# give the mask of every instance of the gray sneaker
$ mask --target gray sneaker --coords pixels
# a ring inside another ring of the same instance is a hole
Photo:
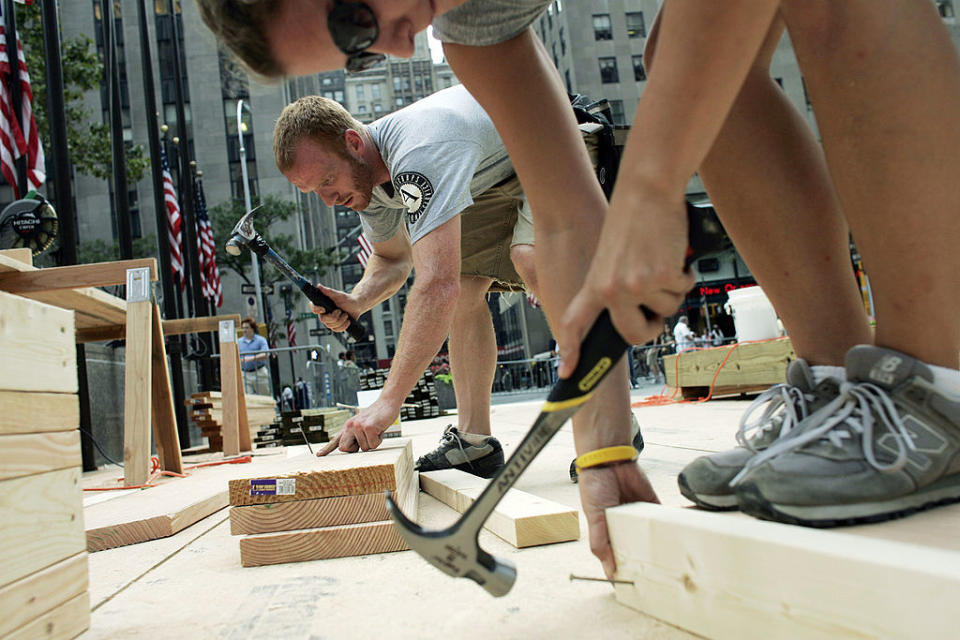
[[[960,398],[949,397],[934,386],[931,368],[911,357],[889,349],[861,345],[849,350],[846,359],[847,381],[841,387],[841,395],[808,418],[797,437],[776,443],[750,460],[744,473],[735,482],[735,490],[741,510],[756,517],[809,526],[828,527],[888,520],[942,504],[960,501]]]
[[[453,468],[461,470],[483,478],[492,478],[504,465],[504,455],[502,446],[496,438],[489,436],[479,445],[474,445],[463,438],[456,427],[449,425],[445,429],[438,448],[420,457],[416,463],[416,470],[422,472]]]
[[[796,359],[789,364],[786,373],[786,383],[772,387],[757,397],[742,417],[737,435],[738,446],[730,450],[700,457],[688,464],[678,476],[678,483],[681,494],[699,507],[709,510],[733,510],[738,507],[737,500],[730,483],[756,453],[765,450],[775,441],[795,431],[795,427],[807,416],[837,397],[841,380],[828,377],[816,385],[809,366],[804,359]],[[764,411],[755,419],[750,419],[762,406]]]

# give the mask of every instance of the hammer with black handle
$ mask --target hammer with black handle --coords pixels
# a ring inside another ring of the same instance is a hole
[[[247,247],[261,258],[270,262],[295,283],[298,287],[314,305],[324,308],[327,313],[340,309],[332,299],[308,281],[273,250],[253,227],[253,218],[259,206],[245,214],[238,222],[231,233],[231,238],[226,242],[225,250],[230,254],[235,256],[240,255],[243,246]],[[366,337],[366,331],[358,321],[347,314],[350,319],[350,324],[346,332],[356,341],[363,341]]]
[[[400,534],[409,546],[437,568],[451,576],[471,578],[494,596],[502,596],[509,592],[516,578],[516,569],[513,563],[493,556],[479,547],[478,538],[480,530],[504,495],[559,429],[589,398],[593,390],[614,367],[629,346],[614,328],[608,311],[604,310],[587,333],[581,345],[579,361],[573,374],[568,378],[559,380],[552,389],[534,424],[503,467],[490,481],[482,493],[454,524],[444,530],[425,530],[404,515],[387,491],[387,506]],[[718,222],[702,214],[688,202],[689,244],[685,264],[687,268],[698,257],[722,247],[723,234]],[[643,309],[650,318],[653,313]]]

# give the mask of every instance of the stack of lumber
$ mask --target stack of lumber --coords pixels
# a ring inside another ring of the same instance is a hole
[[[258,430],[258,447],[260,442],[274,446],[294,446],[304,444],[305,440],[311,443],[323,443],[327,442],[343,429],[344,423],[354,414],[350,410],[334,408],[316,408],[281,412],[281,418],[280,422],[269,425],[268,434]]]
[[[0,291],[0,343],[4,354],[0,360],[0,638],[76,637],[89,627],[88,571],[84,540],[80,478],[81,472],[74,313]]]
[[[761,391],[773,385],[784,382],[787,365],[796,357],[789,337],[765,341],[738,343],[714,348],[686,351],[679,354],[664,356],[664,368],[667,386],[679,387],[684,398],[705,397],[712,388],[712,397]]]
[[[287,467],[273,473],[229,482],[231,534],[245,536],[240,539],[241,564],[245,567],[397,551],[408,548],[395,529],[386,509],[384,491],[390,490],[403,511],[412,518],[416,517],[418,485],[413,465],[411,442],[407,439],[395,439],[372,451],[350,454],[332,454],[323,458],[300,456],[287,460]]]
[[[207,391],[192,394],[185,402],[189,409],[189,417],[198,427],[209,442],[210,451],[221,451],[223,447],[222,428],[223,413],[221,392],[213,391]],[[276,415],[275,402],[273,398],[269,396],[245,394],[248,420],[251,433],[275,421]]]
[[[578,540],[580,536],[578,510],[511,488],[503,496],[494,511],[484,524],[484,528],[514,546],[518,548]],[[419,473],[421,489],[426,493],[461,513],[465,512],[483,490],[489,481],[456,469]]]
[[[426,370],[413,389],[404,401],[400,416],[402,421],[439,417],[441,413],[433,372]],[[379,369],[373,372],[362,374],[360,391],[381,389],[385,383],[389,369]]]

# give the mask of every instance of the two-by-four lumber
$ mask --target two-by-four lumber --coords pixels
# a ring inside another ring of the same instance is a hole
[[[68,601],[87,592],[88,586],[88,553],[79,553],[20,579],[0,589],[0,637],[7,638],[7,634],[22,627]],[[54,637],[49,635],[41,635],[36,637]]]
[[[580,535],[578,510],[516,489],[510,489],[504,495],[494,511],[484,524],[484,528],[518,548],[578,540]],[[420,473],[420,485],[425,492],[461,513],[465,511],[481,493],[489,481],[456,469]]]
[[[784,381],[787,364],[797,356],[788,337],[760,342],[749,342],[714,348],[688,351],[664,357],[664,367],[667,385],[677,387],[709,387],[712,383],[717,387],[741,387],[776,384]]]
[[[79,467],[75,467],[0,481],[0,568],[0,588],[10,583],[83,551],[84,547],[83,519],[79,481],[81,472]]]
[[[90,622],[90,607],[89,594],[84,592],[49,611],[8,635],[4,636],[3,640],[33,640],[39,638],[62,639],[75,638],[88,629]]]
[[[0,290],[18,294],[120,285],[126,284],[126,270],[134,268],[150,268],[150,281],[157,281],[157,267],[155,258],[137,259],[47,268],[17,272],[11,271],[0,273]]]
[[[241,565],[246,567],[382,553],[405,550],[409,548],[398,532],[392,520],[300,530],[283,533],[252,535],[240,539]],[[402,511],[411,519],[416,520],[419,493],[416,473],[412,468],[412,458],[397,488],[395,498]]]
[[[79,430],[44,433],[7,435],[0,436],[0,481],[18,477],[62,469],[82,466]]]
[[[4,352],[0,364],[0,390],[77,393],[76,360],[76,351],[73,339],[74,329],[74,317],[72,312],[0,291],[0,343]]]
[[[7,391],[0,390],[0,434],[23,434],[75,430],[79,423],[79,407],[78,396],[74,394]]]
[[[228,456],[238,455],[240,450],[240,413],[241,409],[239,400],[238,386],[242,387],[238,353],[236,341],[236,325],[231,319],[219,323],[220,362],[223,415],[221,425],[221,432],[223,440],[223,453]],[[245,405],[242,410],[245,412]]]
[[[230,504],[234,506],[294,501],[315,498],[373,493],[397,489],[400,480],[410,469],[404,467],[404,461],[412,458],[411,440],[401,438],[391,442],[385,442],[376,450],[357,453],[334,453],[322,458],[314,458],[309,466],[292,459],[287,469],[279,468],[279,472],[240,480],[231,480],[229,484]]]
[[[353,524],[386,520],[390,518],[383,492],[368,494],[311,499],[269,504],[231,507],[230,512],[231,534],[238,535],[264,533]]]
[[[238,326],[240,322],[240,317],[237,313],[228,315],[164,320],[162,324],[164,336],[168,336],[196,333],[213,332],[218,331],[219,321],[233,319]],[[86,329],[77,330],[76,342],[93,342],[124,339],[126,332],[125,324],[110,324]]]
[[[751,519],[741,514],[719,514],[636,502],[605,511],[617,568],[617,578],[634,584],[616,584],[617,601],[694,633],[713,638],[945,638],[957,637],[956,603],[960,600],[960,553],[911,543],[874,539],[852,533],[812,529]]]
[[[129,486],[143,485],[148,480],[149,471],[152,401],[152,325],[153,303],[148,300],[127,303],[127,339],[125,361],[124,409],[124,485]]]
[[[160,310],[158,304],[154,303],[151,323],[152,339],[152,351],[151,355],[152,367],[151,383],[152,421],[155,444],[162,469],[176,473],[183,473],[183,468],[179,437],[176,423],[174,401],[172,395],[164,340],[160,323]]]

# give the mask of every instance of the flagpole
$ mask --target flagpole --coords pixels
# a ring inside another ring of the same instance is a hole
[[[116,43],[114,8],[112,0],[101,0],[101,14],[104,46],[105,70],[107,82],[107,97],[109,106],[114,202],[118,239],[121,259],[132,259],[132,238],[123,134],[122,111],[120,89],[120,77]]]
[[[171,264],[167,214],[164,193],[159,134],[159,127],[149,35],[144,0],[138,0],[137,5],[143,88],[147,120],[148,141],[152,172],[158,247],[165,318],[170,319],[178,318],[177,301],[178,294],[174,285]],[[179,339],[170,339],[167,346],[170,363],[175,412],[181,449],[190,447],[190,436],[184,399],[185,395],[182,371],[181,344]]]
[[[15,11],[13,0],[3,0],[3,10],[7,55],[9,62],[10,72],[8,84],[15,122],[19,125],[22,121],[22,94],[20,82],[19,61],[19,54],[17,44],[17,31]],[[15,160],[17,184],[12,186],[21,198],[26,193],[27,181],[26,158],[25,154]]]

